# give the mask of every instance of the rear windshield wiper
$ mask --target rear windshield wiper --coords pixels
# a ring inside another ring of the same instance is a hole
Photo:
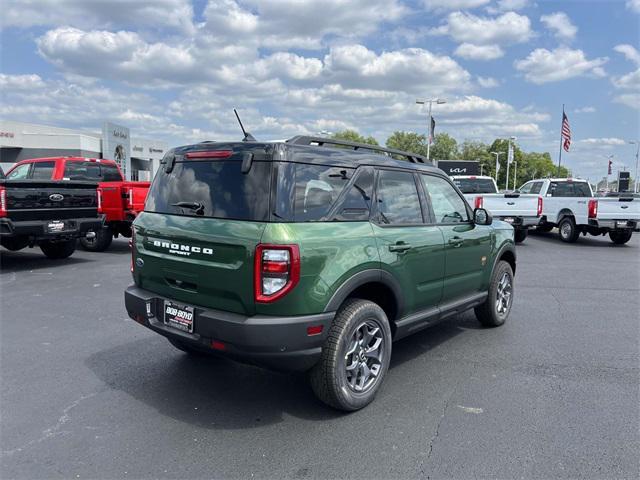
[[[173,203],[172,206],[194,210],[196,214],[201,215],[204,213],[204,206],[202,203],[198,202],[176,202],[178,203]]]

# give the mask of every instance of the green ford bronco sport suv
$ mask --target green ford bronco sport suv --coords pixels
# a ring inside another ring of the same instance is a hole
[[[340,410],[358,410],[372,401],[381,386],[391,360],[392,342],[473,307],[480,324],[493,327],[504,323],[512,307],[516,261],[513,227],[493,219],[485,209],[471,209],[458,189],[442,171],[428,165],[422,157],[410,153],[342,141],[300,136],[284,142],[208,142],[176,148],[167,153],[150,189],[144,212],[135,219],[131,267],[135,283],[125,290],[125,305],[131,319],[164,336],[177,348],[191,354],[211,353],[279,370],[308,371],[313,390],[322,401]]]

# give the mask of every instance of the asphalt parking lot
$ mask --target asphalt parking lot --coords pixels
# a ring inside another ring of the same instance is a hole
[[[172,347],[167,341],[129,320],[124,310],[122,290],[130,282],[128,242],[118,239],[107,253],[77,252],[66,261],[49,261],[37,250],[1,253],[1,454],[3,478],[440,478],[548,478],[552,477],[639,478],[639,388],[640,234],[625,246],[615,246],[605,237],[581,237],[576,245],[563,244],[552,234],[531,235],[518,249],[515,303],[507,324],[499,329],[481,329],[470,312],[394,344],[390,373],[376,401],[364,410],[347,415],[333,411],[316,400],[303,377],[271,372],[218,359],[194,360]]]

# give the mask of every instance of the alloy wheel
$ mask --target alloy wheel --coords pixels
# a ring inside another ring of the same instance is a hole
[[[500,316],[504,316],[508,311],[511,303],[512,295],[512,285],[511,278],[508,273],[504,272],[498,284],[496,295],[496,311]]]
[[[371,389],[379,377],[382,367],[384,355],[386,354],[382,329],[372,320],[367,320],[359,325],[355,330],[349,342],[349,345],[345,354],[345,372],[347,383],[350,389],[358,393],[363,393]]]

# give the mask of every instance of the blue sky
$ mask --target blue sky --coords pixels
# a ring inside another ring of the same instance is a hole
[[[106,119],[130,126],[136,135],[163,139],[174,145],[197,141],[241,138],[231,108],[237,107],[251,132],[259,139],[283,139],[297,134],[353,128],[382,142],[395,130],[425,131],[425,112],[414,102],[418,98],[442,96],[448,102],[434,109],[438,132],[447,132],[460,141],[467,139],[490,142],[497,137],[516,136],[524,150],[549,151],[556,160],[562,104],[566,106],[574,137],[571,152],[562,156],[575,175],[597,179],[606,173],[606,155],[614,154],[614,170],[624,165],[633,171],[635,150],[627,141],[640,138],[640,0],[577,1],[487,0],[113,0],[4,0],[0,22],[2,43],[0,73],[1,118],[97,131]]]

